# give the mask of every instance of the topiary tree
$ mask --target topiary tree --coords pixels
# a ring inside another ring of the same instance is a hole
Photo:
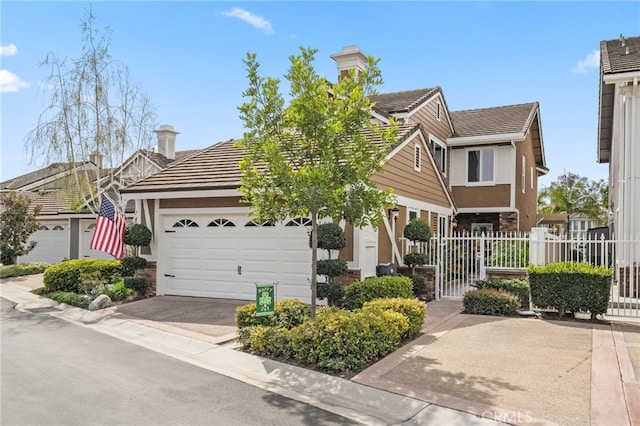
[[[137,277],[137,270],[144,269],[147,265],[147,260],[138,256],[140,247],[147,246],[150,244],[152,237],[151,231],[143,224],[138,223],[127,226],[125,233],[124,240],[125,244],[134,247],[134,256],[128,256],[122,259],[122,272],[125,277],[125,286],[134,290],[140,293],[145,294],[148,287],[148,284],[145,278]]]
[[[327,282],[318,284],[317,298],[321,300],[326,298],[330,306],[335,306],[342,297],[344,292],[340,284],[335,282],[335,277],[342,275],[348,272],[348,267],[346,261],[338,259],[331,259],[331,250],[340,250],[346,246],[346,239],[343,231],[341,227],[334,223],[324,223],[318,225],[318,248],[323,249],[328,251],[328,260],[317,260],[317,275],[327,276]]]
[[[406,226],[403,233],[404,237],[409,240],[415,245],[419,242],[428,242],[431,238],[431,231],[427,222],[419,217],[411,220]],[[428,262],[428,258],[427,254],[423,252],[409,253],[404,256],[404,263],[408,266],[412,268],[412,274],[415,275],[415,267],[424,265]]]

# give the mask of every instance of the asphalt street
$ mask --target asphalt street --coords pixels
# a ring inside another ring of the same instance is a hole
[[[1,392],[0,423],[4,426],[51,425],[155,425],[349,425],[355,423],[336,415],[146,349],[50,316],[47,312],[25,313],[15,310],[12,302],[1,299]]]

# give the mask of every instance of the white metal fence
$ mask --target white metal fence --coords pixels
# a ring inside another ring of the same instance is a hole
[[[491,235],[479,235],[457,234],[446,237],[434,237],[429,242],[414,244],[404,239],[401,248],[402,258],[406,253],[417,252],[427,253],[428,265],[435,269],[436,298],[461,298],[477,280],[485,279],[490,275],[517,271],[524,273],[528,264],[541,265],[549,263],[565,261],[588,262],[594,265],[614,268],[608,315],[634,317],[640,317],[640,241],[608,239],[604,237],[594,237],[577,240],[568,239],[550,234],[545,228],[534,228],[531,233],[498,233]]]

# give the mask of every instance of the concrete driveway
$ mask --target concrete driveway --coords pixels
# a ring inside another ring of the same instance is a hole
[[[116,305],[96,312],[118,319],[131,319],[148,326],[218,344],[232,340],[236,338],[235,316],[235,308],[252,302],[250,301],[225,299],[215,299],[173,296],[157,296],[150,298]]]

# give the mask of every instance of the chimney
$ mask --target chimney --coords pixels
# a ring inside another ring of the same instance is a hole
[[[175,144],[176,136],[180,132],[175,131],[171,125],[161,125],[159,129],[154,131],[157,135],[157,144],[156,151],[164,156],[168,159],[173,160],[175,159]]]
[[[98,169],[102,169],[102,157],[98,152],[94,152],[89,155],[89,161],[95,165]]]
[[[331,55],[331,58],[335,60],[337,64],[339,77],[340,78],[347,76],[350,69],[355,69],[357,75],[365,70],[366,65],[368,61],[367,57],[357,46],[353,45],[354,46],[347,46],[343,47],[340,53]]]

